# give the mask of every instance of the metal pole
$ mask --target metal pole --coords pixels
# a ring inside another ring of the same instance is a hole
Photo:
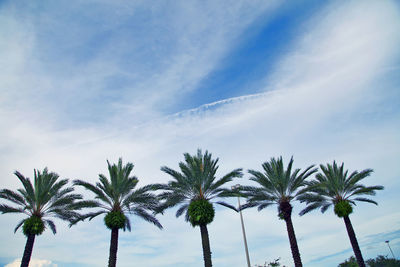
[[[250,259],[249,256],[247,243],[245,231],[243,219],[241,208],[240,202],[240,198],[238,195],[238,200],[239,210],[241,222],[243,236],[245,249],[246,254],[246,258],[248,267],[251,267],[250,263]]]
[[[388,243],[387,244],[390,250],[394,260],[395,259],[396,259],[392,250],[389,244],[389,241],[388,240],[384,242]]]

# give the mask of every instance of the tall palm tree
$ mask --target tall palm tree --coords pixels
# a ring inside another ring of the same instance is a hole
[[[55,235],[56,227],[54,221],[48,218],[54,217],[71,222],[70,227],[75,220],[81,216],[77,211],[85,206],[85,201],[79,201],[83,196],[71,193],[74,191],[73,187],[65,187],[69,179],[58,180],[59,175],[53,172],[49,172],[46,167],[42,172],[34,169],[34,180],[32,184],[30,179],[25,177],[19,172],[15,170],[15,174],[24,187],[14,191],[7,189],[0,189],[0,197],[11,202],[18,206],[11,206],[4,204],[0,204],[0,211],[3,213],[22,213],[28,216],[19,222],[13,231],[15,232],[22,226],[23,232],[27,239],[21,263],[21,267],[27,267],[29,264],[36,235],[42,234],[47,225]]]
[[[282,157],[277,159],[273,158],[268,162],[262,163],[263,172],[252,170],[247,171],[253,176],[249,179],[256,182],[260,185],[260,187],[246,186],[242,186],[241,189],[242,193],[247,197],[247,203],[242,207],[245,208],[258,206],[258,212],[269,206],[274,204],[278,205],[278,216],[286,222],[287,230],[293,259],[296,267],[302,266],[300,254],[291,218],[292,210],[291,202],[298,199],[303,193],[302,189],[305,185],[305,181],[309,176],[317,171],[316,167],[313,169],[314,165],[310,166],[303,171],[299,169],[292,171],[293,159],[292,157],[286,169],[284,167]]]
[[[89,213],[80,219],[82,220],[86,218],[92,219],[101,214],[106,214],[104,218],[105,225],[111,230],[111,235],[108,267],[115,267],[117,258],[118,240],[119,229],[126,229],[131,230],[130,219],[125,215],[133,214],[153,224],[162,230],[162,226],[156,218],[152,214],[158,206],[159,202],[157,196],[151,192],[151,186],[146,186],[136,189],[135,188],[138,183],[138,179],[134,176],[130,176],[134,166],[131,162],[123,165],[121,157],[117,164],[112,165],[107,161],[110,180],[104,174],[99,174],[99,181],[94,185],[81,180],[74,180],[74,184],[81,186],[95,194],[95,200],[90,201],[91,207],[100,209],[98,211]]]
[[[301,196],[300,201],[306,203],[307,207],[300,212],[300,216],[319,208],[323,214],[330,206],[334,205],[334,211],[336,215],[344,220],[350,241],[359,266],[364,267],[365,265],[357,240],[356,236],[349,217],[352,212],[352,205],[355,205],[355,201],[369,202],[377,205],[377,202],[367,198],[359,196],[366,195],[375,195],[375,190],[382,190],[384,186],[365,186],[359,183],[363,179],[369,176],[374,171],[371,169],[366,169],[360,172],[355,171],[348,175],[348,170],[344,171],[344,162],[339,168],[334,160],[333,165],[328,164],[325,166],[321,164],[320,167],[321,171],[315,176],[316,180],[310,182],[306,193]]]
[[[214,160],[211,154],[207,151],[203,154],[199,148],[196,155],[192,155],[184,153],[185,162],[179,162],[180,172],[165,166],[160,169],[169,175],[174,179],[166,184],[161,184],[155,185],[155,189],[161,189],[164,191],[158,196],[164,201],[160,207],[160,211],[176,206],[180,206],[176,213],[176,217],[181,216],[185,211],[185,219],[191,223],[193,227],[199,226],[201,234],[203,251],[203,255],[205,267],[212,267],[211,253],[207,225],[212,222],[215,214],[214,208],[211,202],[213,198],[232,196],[231,190],[226,188],[221,187],[236,177],[242,177],[242,169],[235,169],[219,179],[215,177],[218,167],[218,158]],[[221,201],[215,202],[234,209],[231,205]]]

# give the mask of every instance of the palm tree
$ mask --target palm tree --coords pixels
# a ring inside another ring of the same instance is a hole
[[[213,161],[211,153],[207,151],[203,154],[200,148],[194,156],[184,152],[185,162],[180,162],[179,165],[181,173],[165,166],[160,169],[169,175],[174,179],[166,184],[161,184],[155,185],[155,188],[165,190],[158,196],[164,201],[160,207],[160,211],[176,206],[180,206],[176,213],[176,217],[181,216],[185,211],[185,219],[191,223],[193,227],[199,226],[201,234],[204,262],[206,267],[211,267],[212,265],[210,246],[207,225],[213,221],[215,213],[211,200],[218,197],[223,197],[232,196],[231,190],[226,188],[222,188],[223,185],[231,181],[236,177],[242,177],[242,169],[235,169],[219,179],[215,177],[218,167],[218,158]],[[220,201],[216,203],[235,209],[235,208],[224,202]]]
[[[13,231],[15,232],[22,226],[23,232],[27,239],[21,263],[21,267],[27,267],[29,264],[36,235],[42,234],[47,225],[55,235],[56,227],[53,221],[49,218],[54,217],[71,222],[70,227],[75,220],[81,216],[77,211],[85,206],[85,201],[79,201],[83,197],[78,194],[73,194],[74,187],[65,187],[69,179],[58,180],[59,176],[53,172],[49,172],[46,167],[42,172],[34,169],[34,184],[32,184],[30,179],[25,177],[19,172],[15,170],[15,174],[24,186],[16,191],[5,189],[0,189],[0,197],[11,202],[17,206],[11,206],[4,204],[0,204],[0,211],[3,213],[22,213],[28,216],[19,222]]]
[[[273,158],[268,162],[262,163],[263,172],[252,170],[247,171],[253,176],[249,179],[256,182],[260,185],[260,187],[246,186],[242,186],[241,191],[247,198],[247,203],[242,207],[245,208],[258,206],[258,212],[269,206],[274,204],[278,205],[278,210],[279,218],[283,219],[286,223],[291,250],[294,262],[296,267],[302,266],[301,259],[293,226],[291,218],[292,210],[291,202],[298,199],[304,192],[300,189],[305,186],[305,181],[309,176],[317,171],[313,164],[300,173],[300,169],[295,169],[292,173],[293,156],[285,170],[282,157],[277,159]]]
[[[105,225],[111,230],[111,235],[108,267],[116,267],[119,229],[126,229],[131,230],[130,219],[125,215],[134,214],[162,229],[162,226],[156,218],[150,212],[154,212],[159,203],[157,196],[152,193],[150,185],[135,189],[138,179],[134,176],[130,176],[132,170],[134,166],[131,162],[123,165],[121,157],[117,164],[112,165],[107,161],[110,180],[103,174],[99,174],[99,182],[94,185],[81,180],[74,180],[74,184],[81,186],[95,194],[95,200],[90,201],[92,207],[100,209],[98,211],[89,213],[84,216],[80,220],[87,218],[90,220],[101,214],[107,214],[104,218]]]
[[[334,211],[337,216],[344,219],[344,220],[351,244],[359,266],[364,267],[365,265],[349,216],[352,211],[352,205],[355,205],[355,201],[369,202],[377,205],[377,202],[367,198],[358,196],[365,195],[375,195],[375,190],[382,190],[384,186],[365,186],[359,183],[363,179],[369,176],[374,171],[371,169],[367,169],[360,172],[355,171],[348,176],[348,170],[344,171],[344,163],[339,168],[334,160],[333,165],[327,164],[326,166],[320,165],[322,172],[319,172],[316,176],[316,180],[309,182],[309,187],[305,190],[309,191],[302,195],[300,201],[302,202],[306,202],[307,207],[300,212],[300,216],[320,207],[322,214],[332,205],[334,205]]]

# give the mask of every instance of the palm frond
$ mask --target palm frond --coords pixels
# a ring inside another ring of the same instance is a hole
[[[319,202],[315,202],[317,203],[313,203],[309,205],[307,205],[307,207],[300,211],[299,215],[302,216],[307,213],[311,211],[322,207],[320,206],[323,205]]]
[[[255,207],[260,204],[256,202],[250,203],[248,202],[242,205],[241,206],[241,210],[243,210],[249,208]]]
[[[263,172],[252,170],[247,170],[251,175],[250,179],[258,183],[260,187],[244,187],[240,189],[248,199],[248,203],[250,203],[254,206],[258,206],[258,210],[261,210],[273,204],[278,204],[282,201],[287,201],[289,202],[294,199],[298,200],[303,199],[300,197],[310,191],[305,189],[305,186],[310,184],[305,180],[317,171],[313,164],[302,171],[299,169],[293,169],[293,165],[294,161],[292,156],[286,168],[285,168],[282,157],[278,158],[271,158],[269,161],[262,164]]]
[[[130,233],[131,229],[131,225],[130,221],[128,217],[126,217],[125,226],[124,225],[124,230],[127,229]]]
[[[28,218],[25,218],[21,220],[17,225],[14,230],[14,233],[16,233],[19,228],[24,224],[27,219]]]
[[[275,203],[267,202],[262,202],[257,205],[257,210],[260,211],[269,206]]]
[[[107,203],[112,206],[113,203],[103,191],[97,187],[87,182],[80,180],[74,180],[72,184],[81,186],[95,194],[95,197],[101,200],[102,201]]]
[[[385,188],[382,186],[375,186],[365,187],[363,186],[355,190],[349,194],[349,198],[350,196],[361,195],[372,195],[372,196],[376,194],[375,190],[382,190]]]
[[[175,215],[180,216],[186,211],[185,216],[185,220],[189,220],[187,208],[190,202],[195,199],[202,199],[211,200],[217,198],[233,197],[233,191],[227,188],[223,188],[222,186],[236,178],[242,177],[242,169],[235,169],[217,180],[216,173],[218,169],[218,159],[212,159],[212,155],[207,150],[204,154],[199,148],[196,155],[191,155],[188,153],[184,153],[184,161],[179,163],[179,172],[166,166],[161,167],[161,171],[169,175],[173,179],[166,184],[158,184],[152,186],[157,190],[163,190],[158,196],[159,199],[163,201],[158,207],[157,212],[161,213],[166,209],[179,205],[180,207]]]
[[[180,207],[179,208],[176,213],[176,217],[180,217],[183,213],[183,212],[187,211],[189,204],[184,204]]]
[[[159,221],[152,215],[147,212],[143,209],[139,208],[134,208],[132,212],[138,216],[146,221],[153,223],[156,226],[160,229],[162,229],[163,228]]]
[[[76,201],[68,206],[68,208],[75,210],[80,210],[84,208],[98,208],[107,209],[107,206],[104,205],[100,202],[96,200],[82,200],[80,201]]]
[[[321,213],[325,213],[325,212],[329,207],[333,205],[333,203],[326,202],[325,204],[321,203],[321,206],[322,204],[320,211],[321,209]]]
[[[308,206],[301,213],[301,215],[317,208],[321,208],[321,212],[325,212],[333,203],[336,203],[341,200],[347,200],[350,204],[355,205],[355,201],[362,201],[377,204],[375,201],[361,197],[352,198],[355,196],[366,195],[375,195],[377,190],[382,190],[384,186],[365,186],[359,183],[374,171],[371,169],[366,169],[360,172],[354,170],[349,176],[349,171],[344,169],[344,163],[338,165],[335,160],[332,164],[320,165],[321,172],[317,173],[315,177],[315,181],[308,182],[307,186],[304,190],[304,195],[297,198],[302,202],[306,202]]]
[[[91,212],[84,214],[82,214],[79,218],[79,220],[86,220],[84,219],[89,218],[89,221],[98,216],[99,215],[104,214],[108,212],[107,210],[100,210],[96,212]]]
[[[360,197],[358,198],[354,198],[354,200],[358,201],[371,203],[377,205],[379,204],[377,202],[370,199]]]
[[[214,183],[210,186],[210,190],[215,190],[219,188],[223,185],[231,181],[235,178],[241,178],[243,175],[242,168],[238,168],[230,172]]]
[[[67,221],[72,222],[79,219],[81,215],[76,211],[87,206],[83,200],[83,202],[79,202],[83,197],[79,194],[73,194],[74,188],[72,187],[67,187],[68,179],[59,179],[59,175],[44,168],[42,171],[34,169],[34,176],[33,183],[27,178],[19,172],[15,170],[15,174],[22,184],[24,188],[19,188],[16,192],[6,189],[0,189],[0,197],[8,200],[20,206],[18,207],[13,207],[2,204],[0,206],[0,211],[4,213],[12,212],[13,213],[24,213],[31,217],[33,215],[42,217],[55,217]],[[55,233],[56,228],[54,222],[49,219],[44,220],[44,223]],[[17,224],[15,231],[17,231],[26,220],[26,218]]]
[[[9,206],[5,204],[0,204],[0,212],[5,213],[25,213],[25,210],[21,208],[16,208]]]
[[[0,198],[2,198],[10,201],[18,205],[25,206],[26,206],[26,203],[23,197],[19,194],[11,190],[7,189],[3,189],[1,190],[0,191]]]
[[[141,188],[139,189],[134,191],[129,194],[131,195],[126,196],[123,200],[121,204],[124,206],[128,207],[129,210],[132,205],[138,205],[149,210],[153,210],[153,211],[159,206],[159,202],[158,197],[154,194],[150,192],[148,192],[149,188]]]
[[[308,204],[308,203],[325,202],[326,200],[327,199],[323,196],[319,194],[309,193],[305,193],[297,197],[297,201],[298,200],[302,203],[304,202]]]
[[[35,193],[32,185],[29,179],[30,178],[25,178],[20,172],[16,171],[13,173],[16,175],[23,185],[26,193],[26,200],[27,198],[34,199],[35,197]]]
[[[234,206],[222,201],[217,201],[219,202],[215,202],[218,204],[233,210],[236,212],[239,212],[239,210]]]
[[[53,233],[54,234],[56,234],[56,227],[53,221],[51,220],[45,219],[44,222],[49,226]]]

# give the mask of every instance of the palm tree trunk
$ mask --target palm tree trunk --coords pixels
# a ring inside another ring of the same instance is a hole
[[[358,263],[359,267],[365,267],[365,264],[359,247],[357,239],[350,220],[348,216],[344,216],[343,218],[346,226],[347,231],[353,250]]]
[[[29,234],[27,238],[27,240],[24,251],[23,257],[21,263],[20,267],[28,267],[31,258],[32,250],[33,252],[33,247],[35,239],[35,235],[33,234]]]
[[[111,231],[110,251],[109,254],[109,262],[108,267],[115,267],[116,265],[117,258],[118,240],[118,235],[119,229],[117,228],[113,228]]]
[[[203,254],[205,267],[212,267],[211,254],[210,248],[209,237],[207,227],[205,224],[200,224],[201,236],[202,240]]]
[[[291,249],[292,255],[294,261],[295,267],[302,267],[302,264],[300,254],[298,247],[296,238],[292,222],[290,214],[289,216],[284,216],[286,217],[285,220],[287,228],[288,235]]]

